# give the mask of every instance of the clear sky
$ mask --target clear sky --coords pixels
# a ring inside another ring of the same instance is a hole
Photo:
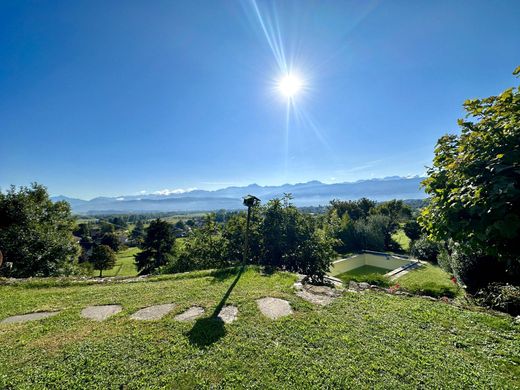
[[[37,181],[47,186],[51,193],[87,198],[102,195],[125,195],[169,189],[215,189],[231,185],[296,183],[315,179],[330,183],[393,175],[420,175],[431,161],[434,144],[441,134],[457,131],[456,119],[464,115],[461,106],[465,98],[491,96],[519,82],[510,74],[520,63],[520,1],[395,1],[234,1],[230,0],[122,1],[0,1],[0,188]],[[287,69],[298,74],[305,86],[289,105],[276,88],[276,82]]]

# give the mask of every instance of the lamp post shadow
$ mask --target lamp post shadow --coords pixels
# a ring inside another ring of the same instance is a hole
[[[223,307],[225,306],[226,302],[245,269],[244,264],[240,268],[238,273],[234,280],[220,301],[215,308],[211,316],[199,319],[195,323],[191,330],[187,334],[190,344],[195,345],[200,348],[204,348],[209,346],[216,342],[224,336],[225,336],[226,332],[223,320],[218,316]]]

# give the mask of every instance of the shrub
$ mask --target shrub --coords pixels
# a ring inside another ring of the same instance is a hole
[[[412,256],[418,259],[428,261],[434,263],[438,263],[438,256],[440,252],[441,246],[440,244],[425,237],[422,237],[417,240],[412,242],[410,251]]]
[[[424,282],[423,284],[406,287],[406,290],[413,294],[429,296],[437,298],[443,297],[445,296],[451,298],[455,297],[457,292],[456,290],[456,286],[449,286],[443,285],[433,282]]]
[[[492,283],[487,287],[478,291],[475,295],[475,299],[478,304],[497,310],[505,312],[515,316],[520,315],[520,286],[515,286],[508,284]]]
[[[391,284],[389,278],[381,274],[375,273],[362,274],[356,275],[353,274],[351,275],[347,273],[342,275],[341,274],[341,279],[345,282],[353,281],[359,283],[364,282],[382,287],[389,287]]]

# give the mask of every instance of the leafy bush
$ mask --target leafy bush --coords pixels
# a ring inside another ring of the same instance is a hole
[[[438,256],[440,252],[441,246],[440,244],[426,237],[422,237],[412,243],[410,251],[412,256],[418,259],[428,261],[434,263],[438,263]]]
[[[492,283],[487,287],[478,291],[475,295],[475,299],[480,305],[508,313],[514,316],[520,315],[520,286],[515,286],[508,284]]]
[[[434,297],[436,298],[445,297],[453,298],[457,295],[456,286],[449,286],[440,284],[433,282],[425,282],[419,285],[413,285],[405,288],[408,292],[419,295],[424,295]]]

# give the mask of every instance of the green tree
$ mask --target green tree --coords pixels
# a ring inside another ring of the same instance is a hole
[[[119,236],[115,233],[106,233],[102,236],[100,244],[109,246],[115,253],[121,249],[121,242]]]
[[[433,165],[428,171],[428,177],[423,183],[427,193],[431,196],[430,202],[423,211],[420,220],[421,224],[434,240],[451,240],[458,256],[451,256],[452,261],[462,261],[477,265],[485,263],[477,258],[492,262],[494,268],[504,268],[504,277],[517,282],[520,274],[520,247],[518,238],[520,234],[520,94],[518,86],[507,90],[499,95],[481,99],[468,100],[464,104],[467,113],[467,117],[458,121],[461,131],[460,135],[446,135],[440,138],[435,149]],[[472,282],[470,268],[453,263],[451,268],[467,270],[457,275],[466,285],[476,288],[480,287]],[[520,67],[515,70],[515,74],[520,73]]]
[[[403,229],[407,237],[412,241],[418,240],[421,237],[422,233],[420,224],[415,220],[411,220],[407,222],[406,222]]]
[[[93,265],[94,269],[100,271],[99,277],[102,277],[102,271],[111,269],[115,266],[117,259],[115,253],[110,246],[101,244],[94,246],[89,262]]]
[[[146,234],[144,224],[141,220],[138,220],[135,226],[130,235],[130,239],[133,245],[140,246],[141,246],[144,241]]]
[[[135,256],[135,260],[137,268],[140,274],[147,274],[152,272],[158,268],[167,264],[172,260],[173,256],[175,241],[175,237],[172,225],[160,219],[157,219],[152,221],[146,230],[146,236],[142,245],[143,251],[139,253]]]
[[[75,224],[69,204],[63,201],[54,203],[50,200],[46,188],[34,182],[30,187],[21,187],[17,190],[13,185],[6,193],[0,192],[0,249],[4,255],[4,268],[0,269],[0,273],[4,270],[7,262],[12,263],[11,276],[16,277],[47,276],[61,275],[75,272],[75,265],[79,252],[79,247],[72,234]]]

